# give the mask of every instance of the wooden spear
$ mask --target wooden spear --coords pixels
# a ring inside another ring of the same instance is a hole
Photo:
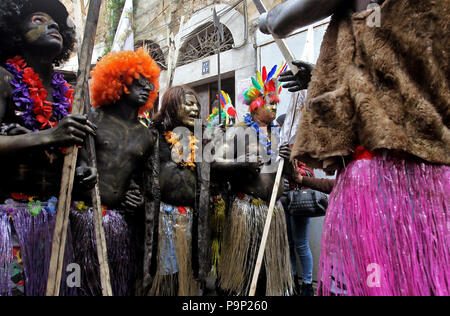
[[[277,200],[278,192],[285,163],[284,159],[281,159],[278,169],[273,190],[265,225],[254,272],[250,290],[249,296],[255,296],[258,279],[261,269],[263,259],[267,243],[268,236],[270,229],[271,224],[275,206]],[[297,67],[293,64],[294,56],[287,45],[285,41],[280,39],[274,38],[276,43],[290,67],[290,68],[294,74],[299,71]],[[268,12],[261,0],[252,0],[260,13],[261,14]],[[296,111],[297,100],[295,100],[292,110]],[[292,131],[292,124],[290,130],[290,135]],[[295,121],[295,116],[293,121]]]
[[[108,261],[106,238],[103,223],[103,218],[102,207],[99,184],[99,177],[97,173],[97,180],[94,188],[91,192],[92,201],[94,218],[94,227],[96,242],[97,253],[99,264],[100,279],[102,290],[102,296],[113,296],[110,278],[110,271]],[[89,134],[86,145],[89,157],[90,167],[97,169],[97,162],[96,155],[95,140],[93,136]],[[85,93],[85,109],[86,113],[89,113],[89,107],[90,101],[89,92],[89,88],[86,84]]]
[[[75,171],[78,153],[78,147],[74,146],[67,149],[66,155],[62,172],[61,186],[53,240],[46,294],[48,296],[59,296],[61,281],[64,265],[64,259],[70,208]],[[72,110],[72,114],[79,114],[83,112],[83,104],[85,101],[85,90],[88,85],[89,75],[99,15],[102,2],[101,0],[91,0],[85,27],[84,38],[81,50],[78,76],[75,91],[74,103]],[[103,293],[112,295],[106,286]],[[98,254],[100,260],[101,253]],[[100,243],[99,239],[96,243]]]

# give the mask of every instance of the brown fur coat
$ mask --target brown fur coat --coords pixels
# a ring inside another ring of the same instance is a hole
[[[310,84],[307,105],[303,112],[292,156],[314,167],[322,167],[322,162],[331,158],[350,156],[359,144],[371,150],[386,149],[410,154],[432,163],[450,165],[450,132],[449,53],[450,39],[449,34],[450,0],[386,0],[381,8],[381,27],[372,27],[367,24],[367,18],[374,12],[371,10],[355,13],[349,11],[338,13],[333,17],[324,39],[319,60]]]

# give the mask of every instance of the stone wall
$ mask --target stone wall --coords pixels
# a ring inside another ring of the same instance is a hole
[[[136,31],[135,34],[136,40],[150,40],[159,41],[167,37],[167,31],[169,30],[175,34],[179,31],[179,20],[183,15],[186,22],[196,13],[206,7],[215,4],[224,4],[232,7],[239,0],[224,0],[220,1],[214,0],[135,0],[136,9],[135,20]],[[259,13],[251,0],[246,0],[250,25],[258,19]],[[275,5],[285,1],[279,0],[263,0],[268,9],[272,9]],[[243,5],[241,4],[235,8],[243,15]]]

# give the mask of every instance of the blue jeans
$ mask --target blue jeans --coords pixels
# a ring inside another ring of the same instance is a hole
[[[309,228],[311,219],[306,217],[292,216],[286,211],[286,215],[288,235],[292,268],[293,268],[294,275],[297,275],[296,252],[299,256],[302,269],[302,279],[304,284],[312,284],[313,272],[313,258],[309,243]]]

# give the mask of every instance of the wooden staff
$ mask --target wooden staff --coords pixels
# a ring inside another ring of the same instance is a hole
[[[268,212],[258,255],[250,290],[249,296],[255,296],[257,284],[266,247],[269,232],[271,224],[275,206],[277,199],[278,193],[285,162],[283,158],[279,164],[276,177]],[[275,41],[294,74],[300,70],[293,64],[294,56],[288,47],[285,41],[274,37]],[[268,12],[261,0],[252,0],[260,13],[261,14]],[[295,115],[290,127],[289,140],[292,132],[292,125],[295,120]],[[296,98],[292,110],[296,111],[297,102]]]
[[[78,146],[71,146],[67,151],[62,172],[61,186],[53,240],[46,294],[48,296],[59,296],[61,282],[61,278],[64,266],[64,258],[71,200],[76,165],[78,153]],[[102,2],[101,0],[91,0],[86,23],[83,42],[80,57],[79,70],[75,92],[76,92],[72,111],[73,114],[79,114],[83,112],[84,94],[84,90],[88,85],[89,75],[99,15]],[[99,253],[99,259],[102,254]]]
[[[91,192],[92,203],[93,207],[95,233],[97,253],[99,263],[101,287],[103,296],[113,296],[110,278],[110,271],[108,261],[106,238],[103,223],[102,205],[101,200],[99,184],[99,177],[97,172],[97,180],[94,188]],[[97,162],[96,155],[95,140],[93,136],[89,134],[87,141],[87,149],[89,156],[90,167],[97,169]],[[89,107],[90,101],[89,92],[89,88],[86,84],[85,93],[85,112],[89,114]]]

